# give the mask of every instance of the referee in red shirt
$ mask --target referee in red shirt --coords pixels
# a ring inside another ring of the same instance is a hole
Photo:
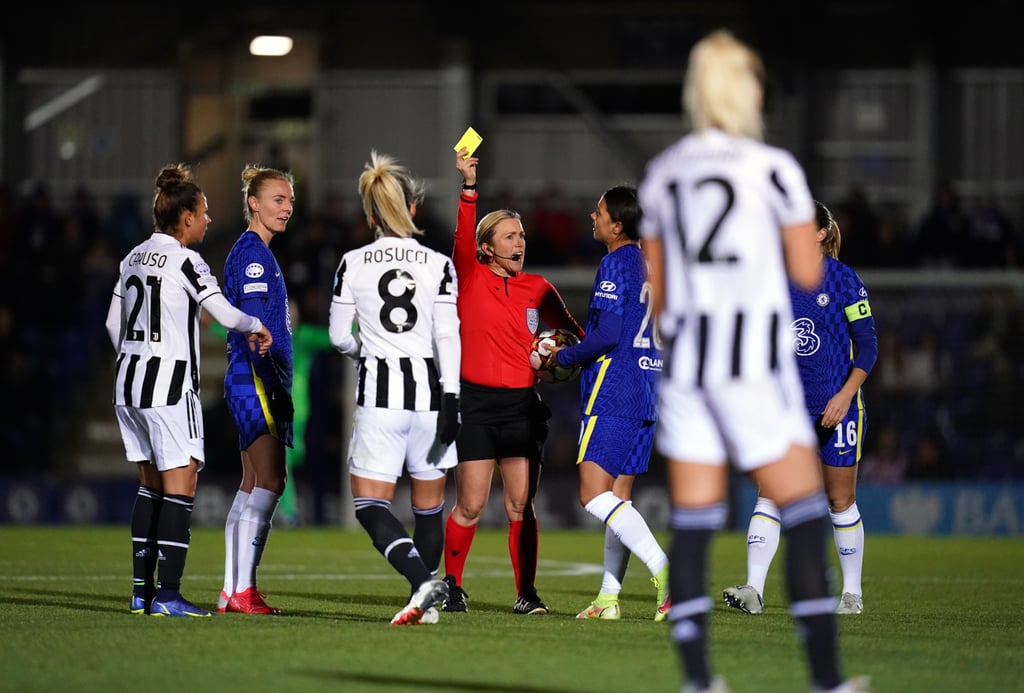
[[[463,177],[454,242],[453,259],[460,286],[458,301],[462,340],[461,387],[462,426],[456,444],[459,463],[456,469],[456,503],[446,522],[444,564],[450,593],[444,611],[467,612],[466,594],[462,587],[463,570],[479,521],[489,497],[495,463],[503,481],[505,511],[509,522],[508,542],[518,596],[513,608],[515,614],[548,614],[548,608],[538,595],[535,586],[538,555],[538,525],[534,504],[551,413],[536,391],[537,377],[529,358],[533,340],[542,323],[549,328],[565,328],[582,338],[583,330],[567,309],[557,290],[542,276],[523,272],[526,242],[520,214],[508,209],[492,211],[476,223],[478,157],[468,157],[465,148],[456,154],[456,167]]]

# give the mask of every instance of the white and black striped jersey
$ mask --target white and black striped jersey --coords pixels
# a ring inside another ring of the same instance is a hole
[[[751,139],[733,137],[715,129],[686,135],[649,162],[638,195],[643,214],[640,236],[662,240],[665,266],[664,302],[658,328],[666,342],[666,375],[672,382],[707,387],[738,379],[759,379],[782,368],[794,368],[790,327],[792,315],[780,228],[814,221],[815,209],[803,170],[790,153]]]
[[[346,353],[355,355],[356,345],[351,338],[353,315],[358,327],[358,368],[356,402],[358,406],[421,411],[439,410],[442,392],[440,366],[434,340],[444,334],[458,345],[459,323],[455,308],[458,292],[457,278],[450,258],[419,243],[417,239],[382,236],[373,242],[345,253],[340,262],[335,276],[329,327],[332,344]],[[450,378],[457,382],[459,360],[455,357]]]
[[[120,264],[119,277],[114,287],[110,318],[120,317],[119,328],[114,346],[117,351],[114,404],[145,408],[176,404],[186,391],[199,392],[200,359],[199,339],[201,304],[214,295],[223,298],[216,278],[200,254],[185,247],[172,236],[158,232],[129,252]],[[247,319],[238,323],[242,329],[258,329],[259,321],[239,313]]]

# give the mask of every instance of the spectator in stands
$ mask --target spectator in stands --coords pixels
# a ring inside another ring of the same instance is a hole
[[[943,349],[939,330],[934,326],[928,325],[920,331],[915,344],[905,352],[902,368],[903,377],[909,389],[917,394],[932,395],[944,389],[948,382],[952,369],[951,360],[948,353]]]
[[[107,235],[116,256],[120,257],[138,242],[145,238],[150,229],[140,210],[138,197],[131,192],[124,192],[114,197],[111,206],[111,210],[107,223]]]
[[[537,265],[566,265],[572,262],[579,244],[576,216],[572,210],[561,188],[555,184],[547,184],[535,201],[533,208],[528,214],[524,226],[530,230],[531,253]]]
[[[907,454],[900,440],[900,433],[898,427],[886,422],[879,430],[875,447],[867,452],[861,462],[859,478],[860,482],[874,484],[897,484],[903,480],[908,462]]]
[[[79,184],[74,190],[68,215],[76,220],[83,242],[87,248],[91,248],[104,233],[103,223],[92,192],[84,185]]]
[[[37,385],[45,376],[45,366],[33,357],[32,345],[26,340],[26,331],[21,329],[7,292],[0,292],[3,297],[0,307],[0,354],[4,355],[0,362],[0,387],[4,393],[17,393],[17,406],[6,407],[8,412],[0,423],[0,444],[6,452],[0,465],[0,473],[21,474],[31,472],[39,472],[46,461],[45,444],[49,420],[39,413],[46,411],[53,395],[50,389]]]
[[[0,181],[0,268],[6,268],[12,260],[15,243],[17,225],[15,203],[10,187],[7,183]]]
[[[949,268],[957,265],[957,256],[966,236],[967,219],[961,208],[960,201],[951,183],[943,181],[935,190],[931,207],[918,227],[915,248],[919,264],[924,267],[936,267]]]
[[[49,189],[44,183],[39,183],[34,188],[28,200],[20,206],[16,214],[16,241],[19,245],[17,255],[20,261],[29,260],[48,251],[53,242],[59,220],[53,206]]]
[[[903,223],[897,219],[896,213],[890,212],[879,217],[877,232],[876,244],[873,255],[865,261],[867,266],[890,268],[900,268],[909,267],[914,264],[909,248],[904,236]],[[848,257],[844,253],[844,260]]]
[[[330,227],[322,217],[314,215],[308,218],[284,238],[274,242],[274,248],[280,257],[280,264],[285,270],[289,295],[301,295],[308,288],[315,288],[325,294],[329,294],[334,271],[333,262],[336,250],[329,236]]]
[[[31,296],[19,291],[14,295],[18,303],[17,311],[27,317],[30,311],[34,316],[31,323],[25,322],[26,327],[41,327],[50,330],[55,322],[60,326],[59,314],[55,316],[53,310],[62,311],[66,305],[68,296],[61,296],[56,285],[59,281],[58,271],[53,262],[54,253],[59,250],[58,236],[60,229],[60,220],[53,207],[49,188],[41,183],[36,185],[28,199],[19,205],[16,214],[16,229],[14,241],[14,255],[13,274],[17,285],[34,287]]]
[[[873,384],[884,394],[888,396],[902,396],[909,390],[909,383],[907,379],[907,360],[906,347],[898,331],[890,327],[879,329],[878,336],[878,358],[874,371]]]
[[[879,219],[877,214],[873,211],[868,201],[867,193],[862,185],[857,184],[850,188],[846,199],[837,207],[835,218],[836,223],[843,231],[843,262],[852,266],[871,266],[878,256],[877,248]]]
[[[1014,226],[1006,215],[990,197],[978,201],[968,217],[966,238],[960,251],[962,266],[980,268],[1013,268],[1017,263]]]
[[[955,469],[949,459],[946,444],[938,430],[931,428],[922,432],[915,442],[912,455],[906,470],[906,478],[910,480],[947,480],[955,477]]]

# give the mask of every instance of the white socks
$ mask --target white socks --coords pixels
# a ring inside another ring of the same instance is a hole
[[[238,571],[237,554],[237,543],[238,539],[237,530],[239,517],[251,494],[238,489],[227,515],[225,526],[225,562],[223,592],[229,599],[234,593],[236,576]]]
[[[859,596],[863,595],[861,582],[865,536],[863,525],[856,501],[850,507],[840,513],[830,513],[833,528],[833,532],[843,578],[843,586],[841,593],[849,592]]]
[[[600,594],[617,595],[621,592],[622,584],[628,565],[631,553],[616,535],[612,527],[606,527],[603,556],[603,573]]]
[[[766,576],[779,545],[781,530],[778,510],[772,502],[762,497],[758,497],[747,532],[747,583],[755,588],[763,598]],[[848,509],[838,513],[830,513],[834,537],[843,577],[843,585],[841,593],[846,592],[862,596],[862,572],[865,535],[858,507],[855,501]]]
[[[780,512],[773,502],[763,497],[758,497],[749,523],[747,535],[747,584],[753,586],[763,598],[766,579],[770,566],[779,546],[781,533]]]
[[[256,569],[259,564],[270,532],[272,519],[277,507],[280,496],[266,489],[255,487],[241,513],[238,521],[236,551],[237,560],[234,592],[241,592],[256,585]]]
[[[642,516],[635,510],[630,502],[621,500],[610,491],[599,494],[584,507],[589,513],[599,519],[610,529],[626,548],[644,562],[653,577],[662,569],[668,562],[668,558],[651,532]],[[606,540],[606,552],[608,543]]]

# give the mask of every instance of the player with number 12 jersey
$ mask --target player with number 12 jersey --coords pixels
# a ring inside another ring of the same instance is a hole
[[[644,214],[643,235],[662,238],[666,262],[664,308],[658,326],[672,353],[666,352],[666,376],[672,381],[701,388],[723,385],[738,380],[759,380],[781,373],[790,384],[796,379],[791,343],[792,312],[778,226],[796,224],[814,218],[814,204],[802,170],[789,152],[749,139],[735,138],[713,129],[684,137],[650,162],[639,195]]]

